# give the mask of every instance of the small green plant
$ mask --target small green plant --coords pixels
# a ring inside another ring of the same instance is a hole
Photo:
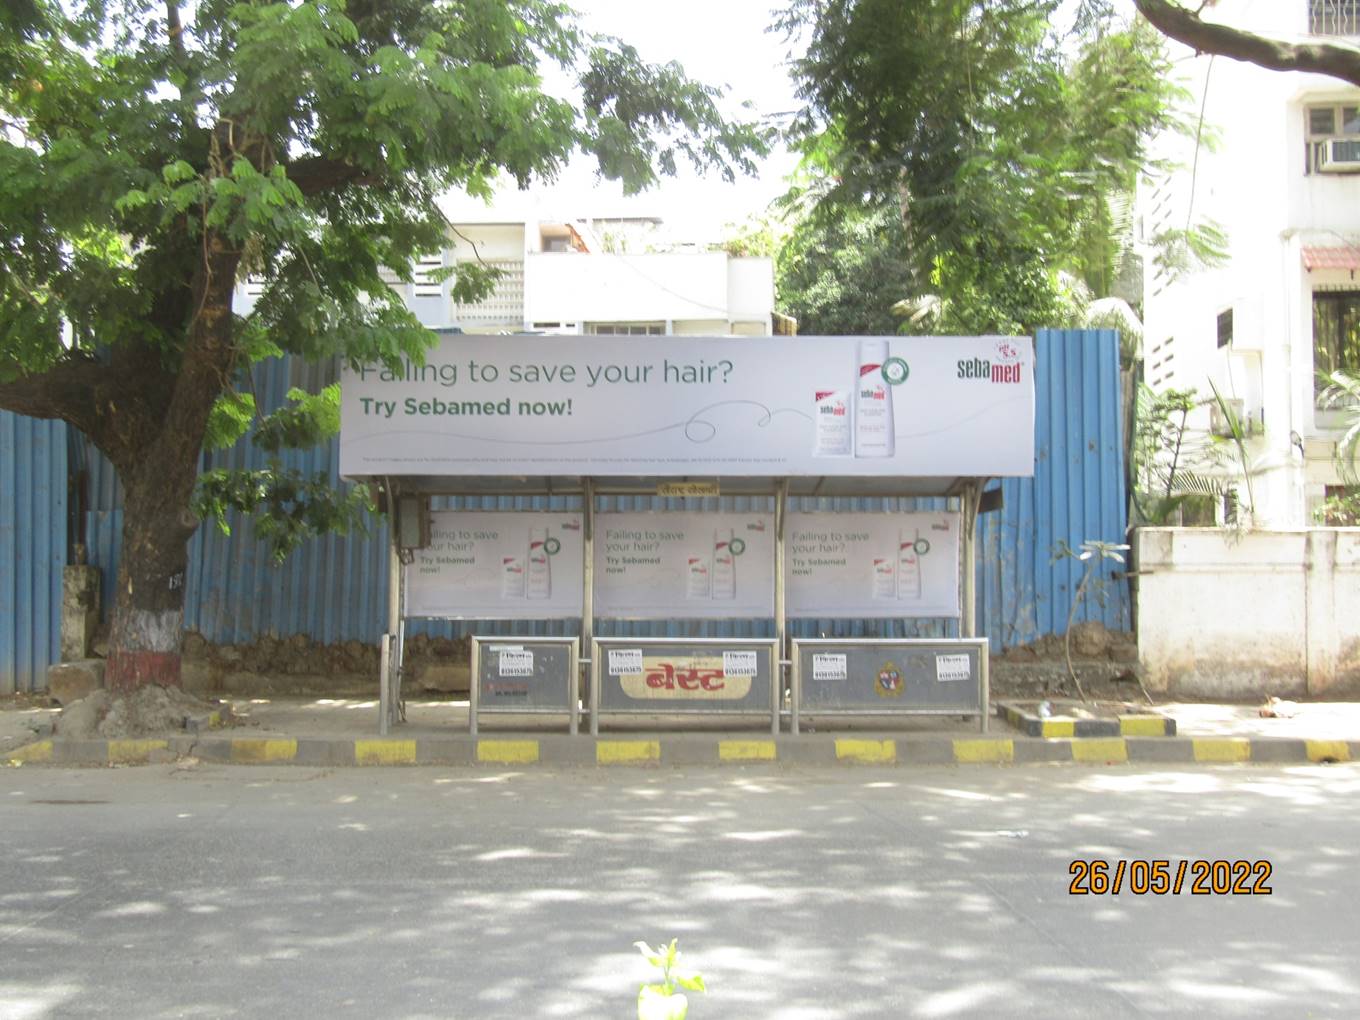
[[[678,939],[672,939],[668,946],[653,949],[646,942],[638,941],[634,945],[648,962],[662,971],[662,980],[658,983],[644,983],[639,990],[637,1001],[637,1020],[685,1020],[688,1014],[688,998],[676,987],[705,993],[706,989],[702,976],[696,971],[682,966],[677,945]]]
[[[1071,654],[1071,634],[1076,614],[1084,596],[1094,580],[1094,588],[1099,602],[1104,605],[1106,579],[1097,576],[1097,569],[1102,561],[1112,561],[1122,565],[1126,562],[1122,553],[1130,548],[1128,544],[1117,544],[1096,540],[1087,540],[1082,543],[1079,551],[1073,549],[1066,540],[1059,540],[1054,547],[1053,562],[1063,559],[1076,559],[1086,564],[1072,599],[1064,639],[1065,656],[1068,673],[1082,702],[1087,700],[1072,663]]]

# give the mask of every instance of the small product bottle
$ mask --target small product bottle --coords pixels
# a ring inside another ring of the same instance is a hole
[[[710,575],[707,557],[691,556],[687,560],[687,567],[686,598],[690,600],[708,600],[710,596]]]
[[[712,599],[735,599],[735,564],[732,549],[733,529],[716,529],[714,535],[714,545],[712,583]]]
[[[502,599],[522,599],[525,595],[525,574],[523,560],[517,556],[502,556],[501,595]]]
[[[894,560],[890,558],[875,557],[873,561],[873,584],[872,595],[875,600],[892,600],[896,597],[895,578],[895,567]]]
[[[815,390],[814,448],[811,454],[815,457],[848,456],[853,455],[853,435],[852,431],[849,394],[843,389]]]
[[[913,532],[910,536],[904,531],[899,533],[899,544],[897,568],[897,599],[902,600],[919,600],[922,593],[921,565],[919,555],[916,550],[916,543],[919,538],[919,531]]]
[[[528,569],[525,582],[527,599],[549,599],[551,594],[549,557],[547,551],[548,530],[544,528],[531,528],[529,532],[528,561]]]
[[[856,457],[892,457],[895,451],[894,422],[891,388],[884,379],[882,369],[888,357],[887,340],[861,340],[858,347],[858,370],[856,382],[854,409],[854,453]]]

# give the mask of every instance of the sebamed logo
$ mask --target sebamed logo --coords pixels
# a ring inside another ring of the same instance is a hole
[[[1001,340],[996,343],[992,357],[988,358],[975,357],[966,359],[960,359],[957,363],[957,377],[961,379],[985,380],[994,383],[1020,383],[1022,379],[1021,349],[1010,340]]]

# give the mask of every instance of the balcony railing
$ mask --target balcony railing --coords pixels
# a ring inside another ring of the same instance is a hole
[[[1309,18],[1309,33],[1315,35],[1344,36],[1360,36],[1360,0],[1309,0],[1308,8]]]

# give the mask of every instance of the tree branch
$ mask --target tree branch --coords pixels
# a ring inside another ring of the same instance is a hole
[[[369,186],[378,183],[378,178],[361,168],[339,160],[319,156],[306,158],[284,164],[288,177],[306,197],[310,197],[329,191],[335,191],[350,185]]]
[[[36,418],[64,420],[84,432],[115,461],[119,460],[116,438],[107,434],[109,423],[128,413],[136,398],[126,392],[120,381],[119,374],[106,365],[78,355],[72,355],[41,373],[25,375],[11,382],[0,382],[0,408]]]
[[[1170,0],[1134,0],[1135,7],[1155,27],[1165,35],[1190,47],[1198,53],[1211,53],[1254,64],[1271,70],[1315,72],[1335,77],[1360,87],[1360,48],[1345,42],[1293,42],[1270,38],[1202,19],[1198,12],[1189,10]]]

